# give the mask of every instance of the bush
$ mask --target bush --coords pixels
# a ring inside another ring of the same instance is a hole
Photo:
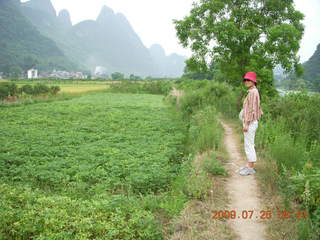
[[[50,93],[53,95],[55,95],[61,90],[59,86],[51,86],[50,89]]]
[[[187,180],[187,184],[185,185],[183,190],[185,195],[192,199],[194,199],[203,200],[206,196],[208,192],[208,191],[212,185],[211,181],[209,181],[209,177],[208,173],[207,173],[201,169],[197,172],[196,168],[192,168]]]
[[[49,87],[46,85],[42,84],[32,85],[26,84],[19,88],[18,87],[15,83],[11,83],[9,82],[7,83],[0,83],[0,100],[6,99],[6,98],[10,96],[14,96],[16,97],[22,94],[37,96],[38,95],[45,95],[50,94],[55,95],[60,91],[60,87],[58,86],[53,86]]]
[[[205,170],[209,173],[213,175],[221,175],[225,176],[227,175],[227,171],[226,170],[221,164],[219,161],[218,159],[217,161],[216,154],[213,152],[211,152],[210,155],[206,156],[206,157],[203,164]]]
[[[173,81],[167,80],[160,80],[149,82],[135,82],[127,80],[125,80],[118,83],[111,84],[109,91],[113,92],[122,93],[135,93],[140,94],[144,93],[153,94],[167,95],[170,91],[172,89]]]
[[[179,89],[185,90],[185,95],[181,101],[181,109],[185,117],[188,117],[196,111],[201,108],[207,105],[211,105],[215,106],[218,111],[222,112],[229,117],[236,117],[238,113],[237,106],[237,98],[231,86],[224,83],[220,83],[215,81],[199,80],[183,80],[178,86]]]
[[[29,95],[33,95],[34,93],[34,89],[32,85],[24,85],[21,87],[21,91],[26,94]]]
[[[34,89],[33,95],[42,95],[50,93],[50,88],[47,86],[43,84],[37,84],[33,87]]]
[[[189,143],[190,147],[193,152],[202,152],[212,148],[216,151],[219,147],[221,142],[223,131],[217,118],[217,112],[214,106],[205,106],[202,110],[198,110],[195,114],[191,116],[189,132]]]
[[[0,99],[2,100],[10,96],[16,96],[18,92],[18,88],[16,84],[14,83],[4,82],[6,83],[0,83]]]
[[[315,95],[311,96],[304,92],[299,93],[295,93],[289,94],[285,96],[272,99],[268,105],[267,111],[268,111],[274,123],[277,119],[281,118],[285,119],[286,123],[286,131],[291,133],[294,139],[301,137],[306,141],[308,148],[310,148],[311,142],[315,140],[320,141],[320,113],[319,109],[320,103],[320,95]]]

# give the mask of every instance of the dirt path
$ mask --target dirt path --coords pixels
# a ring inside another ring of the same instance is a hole
[[[229,219],[228,222],[233,230],[238,236],[240,240],[262,240],[267,239],[265,236],[265,225],[262,221],[257,219],[261,215],[260,211],[262,211],[258,185],[254,175],[244,176],[239,175],[238,171],[240,167],[246,165],[246,158],[240,150],[240,140],[238,135],[234,131],[231,125],[222,120],[221,123],[225,130],[224,145],[229,155],[230,161],[227,165],[230,176],[228,179],[226,186],[226,190],[229,194],[230,200],[228,210],[235,210],[237,215],[236,219]],[[242,211],[250,211],[250,209],[254,211],[251,219],[244,219],[241,217]]]

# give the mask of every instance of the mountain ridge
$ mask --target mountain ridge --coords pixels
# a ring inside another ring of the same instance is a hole
[[[303,77],[303,78],[311,83],[316,89],[320,90],[320,43],[317,47],[316,51],[314,53],[307,62],[306,61],[303,65],[305,69],[305,71]]]
[[[20,4],[21,13],[33,24],[42,35],[54,41],[57,45],[68,58],[82,69],[94,72],[96,67],[102,67],[107,70],[108,75],[114,72],[121,72],[128,75],[132,74],[144,77],[148,76],[161,77],[165,76],[172,77],[178,77],[182,75],[183,71],[185,58],[179,55],[165,56],[154,54],[151,49],[146,47],[124,14],[120,13],[116,13],[110,8],[106,6],[102,7],[95,20],[85,20],[73,25],[71,19],[69,11],[65,9],[61,10],[58,15],[50,0],[32,0]]]
[[[25,71],[29,68],[37,64],[41,70],[47,70],[53,67],[64,69],[76,68],[76,66],[69,61],[63,53],[57,46],[55,42],[48,38],[43,36],[21,13],[19,9],[20,1],[2,0],[0,2],[0,34],[1,32],[0,45],[1,49],[0,54],[0,72],[3,72],[8,75],[12,69],[19,69],[19,71]]]

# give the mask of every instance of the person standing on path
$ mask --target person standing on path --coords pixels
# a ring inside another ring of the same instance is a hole
[[[240,175],[251,175],[256,173],[254,168],[254,164],[257,159],[254,140],[255,140],[255,134],[258,127],[258,121],[263,113],[260,104],[260,95],[258,90],[256,86],[257,84],[257,77],[256,73],[252,72],[247,72],[243,79],[243,82],[246,87],[249,88],[248,93],[243,103],[243,107],[238,117],[243,121],[244,142],[244,146],[246,155],[248,162],[246,166],[240,168],[239,171]]]

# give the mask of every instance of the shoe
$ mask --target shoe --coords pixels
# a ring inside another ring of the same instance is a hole
[[[240,168],[239,171],[244,170],[242,169],[248,168],[248,166],[244,166]]]
[[[257,172],[253,169],[255,168],[251,168],[247,167],[245,168],[244,168],[241,170],[239,172],[240,175],[252,175],[256,173]]]
[[[246,168],[248,168],[248,166],[244,166],[240,168],[239,171],[241,171]],[[256,168],[252,168],[256,171],[257,171]]]

